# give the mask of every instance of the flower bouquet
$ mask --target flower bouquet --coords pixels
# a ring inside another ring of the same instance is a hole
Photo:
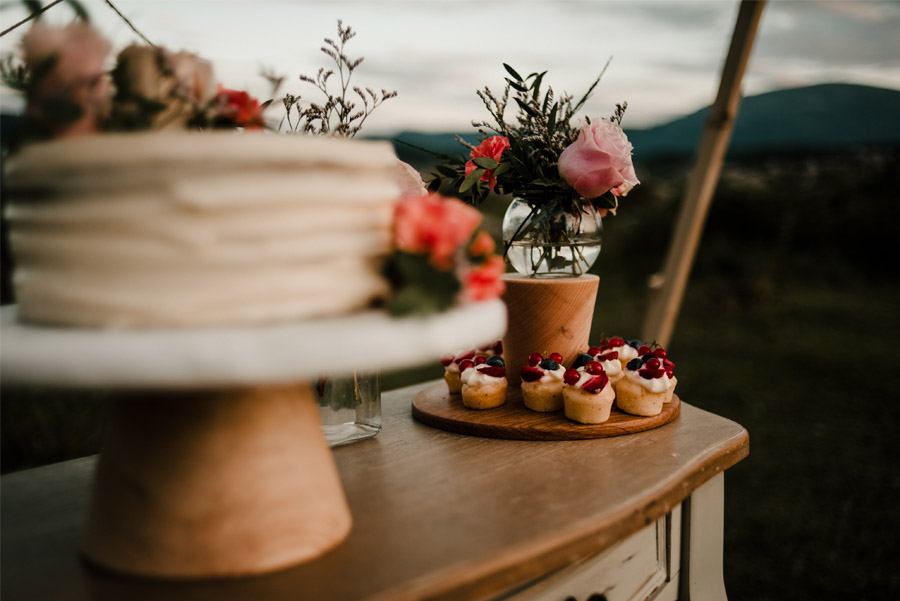
[[[504,256],[521,276],[506,276],[510,328],[504,342],[514,385],[518,383],[517,371],[531,352],[560,351],[567,363],[587,346],[599,278],[585,275],[600,253],[603,216],[616,213],[620,201],[638,182],[632,162],[632,147],[620,126],[628,103],[618,104],[609,118],[575,120],[599,83],[602,71],[579,99],[544,85],[546,71],[523,76],[511,66],[504,64],[507,75],[502,93],[498,94],[486,87],[476,92],[490,115],[490,120],[472,122],[481,137],[479,145],[468,145],[468,157],[449,158],[439,166],[430,186],[434,189],[448,189],[472,204],[479,204],[491,194],[507,195],[509,203],[503,222]]]
[[[585,117],[581,124],[574,123],[575,116],[583,107],[599,83],[602,73],[578,100],[567,94],[558,94],[549,86],[544,86],[546,71],[522,77],[512,66],[503,64],[508,74],[502,94],[495,94],[488,86],[477,92],[491,116],[491,121],[473,121],[482,139],[478,146],[469,146],[468,157],[451,159],[437,168],[438,174],[431,184],[433,188],[447,187],[472,204],[479,204],[491,193],[511,195],[511,201],[503,223],[504,254],[517,272],[538,277],[578,276],[586,272],[597,258],[601,246],[602,217],[616,212],[619,202],[638,182],[631,160],[632,147],[621,128],[621,121],[628,103],[618,104],[610,119],[592,119]],[[515,119],[506,121],[511,108]]]

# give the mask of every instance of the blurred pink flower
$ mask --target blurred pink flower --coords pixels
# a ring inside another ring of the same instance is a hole
[[[263,108],[257,99],[249,95],[246,91],[226,89],[220,86],[216,97],[217,105],[220,116],[232,124],[247,129],[260,129],[265,125],[262,114]]]
[[[505,289],[505,285],[502,279],[502,275],[505,270],[505,262],[499,255],[492,255],[481,264],[469,270],[465,277],[463,297],[465,301],[481,301],[493,299],[499,297]]]
[[[479,257],[491,255],[495,250],[496,246],[493,237],[482,229],[477,235],[470,245],[468,250],[470,255],[474,257]]]
[[[424,182],[418,170],[407,163],[397,160],[396,178],[401,190],[401,197],[412,196],[421,196],[426,194],[427,190]]]
[[[585,126],[580,132],[576,141],[566,148],[559,157],[558,165],[560,176],[585,198],[596,198],[610,191],[617,196],[625,196],[639,182],[634,171],[631,155],[633,147],[619,125],[607,120],[599,119]]]
[[[417,197],[407,197],[401,200],[396,207],[394,225],[396,248],[401,251],[429,255],[431,264],[440,269],[451,269],[457,252],[469,239],[482,218],[478,210],[455,199],[448,198],[433,193]]]
[[[475,164],[474,159],[482,157],[491,158],[499,163],[504,152],[511,147],[509,140],[506,136],[495,135],[487,138],[470,152],[470,156],[472,160],[466,162],[465,167],[465,174],[468,175],[479,167]],[[479,180],[488,182],[490,191],[496,186],[497,180],[492,170],[486,170]]]
[[[47,129],[48,133],[61,136],[89,133],[97,130],[101,123],[109,114],[112,92],[109,78],[103,67],[110,49],[110,43],[88,24],[76,22],[64,27],[51,27],[38,22],[23,36],[22,43],[25,62],[32,76],[28,92],[26,116]]]

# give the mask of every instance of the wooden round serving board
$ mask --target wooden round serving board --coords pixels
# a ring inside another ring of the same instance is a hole
[[[474,410],[464,407],[460,396],[449,394],[445,383],[441,381],[420,391],[412,400],[412,413],[415,419],[430,426],[457,433],[484,437],[525,440],[566,440],[611,437],[635,433],[663,426],[679,416],[681,401],[676,394],[670,403],[664,403],[661,414],[651,417],[640,417],[624,413],[613,406],[610,418],[606,423],[594,425],[578,424],[567,419],[562,412],[542,413],[532,411],[524,407],[519,389],[509,387],[506,403],[500,407],[488,410]]]

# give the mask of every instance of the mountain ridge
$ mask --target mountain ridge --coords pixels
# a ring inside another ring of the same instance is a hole
[[[832,151],[845,149],[849,146],[884,145],[900,145],[900,90],[858,84],[824,83],[810,86],[783,89],[745,97],[738,112],[729,150],[730,155],[749,154],[770,151]],[[696,150],[709,108],[705,107],[689,114],[650,128],[625,128],[635,148],[636,161],[650,160],[665,156],[690,155]],[[390,137],[402,159],[414,162],[433,161],[427,153],[413,150],[412,145],[443,154],[461,154],[461,147],[453,138],[458,134],[469,142],[477,143],[475,134],[437,133],[404,131]]]

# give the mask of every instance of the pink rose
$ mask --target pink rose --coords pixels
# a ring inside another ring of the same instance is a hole
[[[427,193],[426,187],[419,172],[413,167],[407,163],[397,160],[396,174],[396,178],[401,190],[401,197],[412,196],[421,196]]]
[[[472,159],[465,164],[465,173],[467,176],[478,167],[473,160],[482,157],[491,158],[499,163],[505,150],[510,149],[510,144],[509,139],[505,136],[496,135],[485,139],[469,153]],[[493,173],[493,170],[486,170],[479,180],[488,182],[490,191],[494,189],[497,180]]]
[[[22,42],[25,63],[35,76],[29,87],[26,113],[28,118],[46,128],[47,132],[57,135],[67,135],[89,133],[97,130],[100,124],[108,115],[111,104],[112,88],[103,65],[110,50],[110,43],[86,23],[76,22],[64,27],[51,27],[38,22],[24,36]],[[65,114],[60,108],[68,105],[78,110],[73,114]]]
[[[493,299],[499,297],[506,287],[501,277],[505,270],[504,260],[499,255],[492,255],[482,263],[468,271],[464,279],[464,287],[463,298],[467,301],[480,301]]]
[[[455,199],[448,198],[433,193],[417,197],[408,197],[400,201],[395,210],[394,225],[395,243],[398,250],[412,253],[429,254],[432,265],[439,269],[451,269],[457,251],[469,240],[482,217],[478,210]]]
[[[610,191],[617,196],[625,196],[639,182],[634,171],[631,155],[633,147],[619,125],[603,119],[592,122],[581,129],[576,141],[566,148],[559,157],[558,165],[560,176],[585,198],[596,198]]]

